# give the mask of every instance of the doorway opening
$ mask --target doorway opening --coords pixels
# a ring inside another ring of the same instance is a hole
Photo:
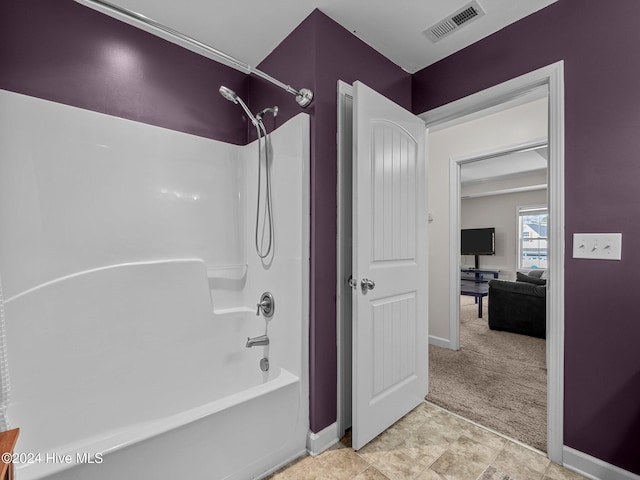
[[[549,245],[548,260],[551,266],[548,277],[546,310],[547,362],[547,454],[552,461],[562,464],[563,432],[564,310],[564,95],[563,61],[552,64],[420,115],[432,131],[452,125],[460,121],[482,116],[501,109],[510,102],[516,103],[542,87],[548,93],[548,132],[549,166],[548,171],[549,235],[552,240]],[[460,237],[459,212],[453,207],[460,197],[459,188],[458,163],[453,161],[449,165],[449,226],[448,239],[449,265],[445,267],[449,281],[448,292],[456,292],[448,296],[450,303],[446,317],[451,318],[459,307],[459,276],[448,273],[459,270],[460,252]],[[451,341],[458,341],[453,325],[457,325],[458,317],[449,322],[449,331],[444,334]],[[432,273],[435,268],[432,262]]]
[[[430,353],[430,391],[426,399],[446,409],[542,451],[546,451],[547,392],[545,327],[546,297],[542,295],[547,288],[515,280],[529,280],[543,284],[548,273],[547,254],[547,98],[538,99],[430,135],[431,161],[453,163],[459,195],[451,207],[457,212],[458,236],[460,240],[457,269],[448,273],[456,279],[459,290],[448,293],[458,300],[432,299],[434,311],[442,311],[448,304],[455,305],[448,326],[446,315],[440,315],[439,330],[455,331],[456,346],[448,339],[432,338]],[[476,152],[478,141],[484,144],[496,141],[494,151],[485,151],[480,155],[459,152]],[[449,227],[436,221],[442,214],[438,212],[432,228],[436,232]],[[511,142],[531,139],[537,139],[504,147]],[[441,269],[450,267],[445,259],[440,265]]]

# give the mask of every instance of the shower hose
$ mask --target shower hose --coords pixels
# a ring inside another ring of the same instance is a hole
[[[271,253],[273,245],[273,229],[272,210],[271,187],[270,161],[269,144],[269,138],[261,118],[255,124],[258,137],[258,184],[255,231],[255,246],[258,256],[262,259],[266,258]],[[262,235],[259,234],[259,222],[261,198],[261,179],[263,150],[262,141],[264,135],[264,149],[265,181],[266,187],[264,217],[263,222]],[[267,230],[267,245],[265,249],[264,245],[265,230]]]

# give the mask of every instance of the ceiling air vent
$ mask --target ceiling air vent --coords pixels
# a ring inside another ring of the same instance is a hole
[[[423,32],[434,42],[436,42],[447,36],[465,24],[484,15],[484,11],[476,1],[471,2],[441,21],[427,29]]]

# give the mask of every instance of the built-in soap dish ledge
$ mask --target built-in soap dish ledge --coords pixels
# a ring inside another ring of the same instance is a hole
[[[240,313],[250,313],[255,315],[255,309],[247,307],[232,307],[234,308],[213,309],[213,313],[217,316],[221,316],[232,315]]]
[[[246,264],[237,264],[235,265],[223,265],[219,266],[207,265],[206,266],[207,277],[211,279],[222,279],[239,280],[244,279],[247,273],[248,265]]]

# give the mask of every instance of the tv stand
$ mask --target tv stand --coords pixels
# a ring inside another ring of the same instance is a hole
[[[477,283],[485,283],[490,280],[485,279],[484,275],[492,275],[496,280],[499,276],[499,270],[489,269],[467,268],[461,268],[461,273],[474,273],[474,278],[472,279],[468,278],[468,280],[473,280]],[[462,280],[466,280],[463,277]]]

